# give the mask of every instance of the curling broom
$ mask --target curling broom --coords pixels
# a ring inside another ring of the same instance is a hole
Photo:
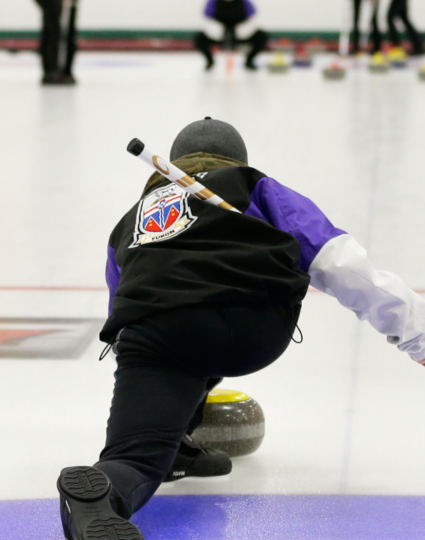
[[[154,168],[163,176],[172,182],[178,185],[188,193],[193,195],[199,199],[208,203],[237,213],[242,213],[225,201],[220,197],[212,192],[196,180],[174,165],[150,151],[139,139],[135,138],[128,144],[127,151],[136,157],[141,159]]]

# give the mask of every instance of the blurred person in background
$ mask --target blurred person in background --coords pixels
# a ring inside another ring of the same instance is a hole
[[[249,0],[208,0],[204,12],[205,16],[218,22],[224,26],[224,36],[222,40],[214,40],[210,38],[203,32],[198,33],[195,37],[195,46],[199,51],[203,53],[207,61],[206,68],[208,70],[212,68],[214,64],[214,60],[212,52],[212,46],[222,46],[227,50],[234,50],[239,45],[249,44],[251,48],[247,55],[245,65],[247,69],[255,70],[256,66],[254,62],[255,57],[262,51],[266,49],[268,38],[268,34],[262,30],[258,30],[250,37],[246,39],[239,39],[236,34],[236,27],[251,18],[256,12],[254,4]]]
[[[389,35],[389,39],[393,50],[390,52],[390,56],[392,55],[396,57],[398,55],[402,57],[407,55],[401,47],[401,37],[396,25],[397,20],[402,22],[405,27],[409,40],[412,46],[410,53],[412,55],[420,55],[424,54],[424,49],[423,40],[419,32],[415,28],[412,23],[409,16],[409,0],[392,0],[390,4],[387,16]]]
[[[42,85],[74,85],[76,81],[72,74],[72,65],[76,50],[76,32],[75,23],[78,0],[36,0],[43,12],[43,24],[40,45],[40,53],[42,58],[43,72]]]
[[[371,31],[369,39],[371,43],[371,52],[373,54],[381,50],[382,42],[382,36],[379,27],[378,14],[379,16],[379,0],[353,0],[353,5],[354,9],[353,14],[354,18],[353,31],[353,40],[352,53],[357,54],[360,50],[361,32],[359,28],[360,23],[361,9],[365,1],[370,1],[373,11],[371,23]]]

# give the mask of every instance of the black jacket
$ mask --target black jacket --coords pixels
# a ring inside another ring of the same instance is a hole
[[[110,237],[107,279],[111,294],[110,315],[101,333],[101,340],[109,342],[121,328],[157,312],[194,304],[238,304],[258,302],[274,302],[281,305],[294,306],[300,303],[309,286],[309,275],[299,268],[300,245],[293,236],[252,215],[252,196],[258,182],[266,176],[255,169],[244,166],[229,166],[199,173],[198,180],[242,212],[238,214],[206,203],[186,194],[182,189],[157,175],[157,181],[152,183],[139,202],[122,218]],[[188,166],[184,171],[193,174]]]

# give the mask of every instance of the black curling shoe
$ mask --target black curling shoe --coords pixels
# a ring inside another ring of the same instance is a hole
[[[205,447],[196,441],[190,436],[185,434],[182,440],[178,454],[172,468],[164,479],[164,482],[172,482],[187,477],[207,477],[227,475],[232,471],[232,463],[230,458],[225,452]]]
[[[61,517],[65,538],[69,540],[144,540],[142,535],[138,529],[128,521],[118,516],[112,509],[109,502],[109,496],[112,486],[110,481],[104,473],[92,467],[71,467],[62,470],[57,485],[60,495],[60,507]]]

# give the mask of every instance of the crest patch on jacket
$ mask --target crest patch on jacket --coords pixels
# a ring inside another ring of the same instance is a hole
[[[177,185],[171,185],[157,189],[141,200],[137,213],[133,243],[128,247],[133,248],[149,243],[165,241],[180,234],[189,228],[198,218],[192,215],[188,202],[189,194]]]

